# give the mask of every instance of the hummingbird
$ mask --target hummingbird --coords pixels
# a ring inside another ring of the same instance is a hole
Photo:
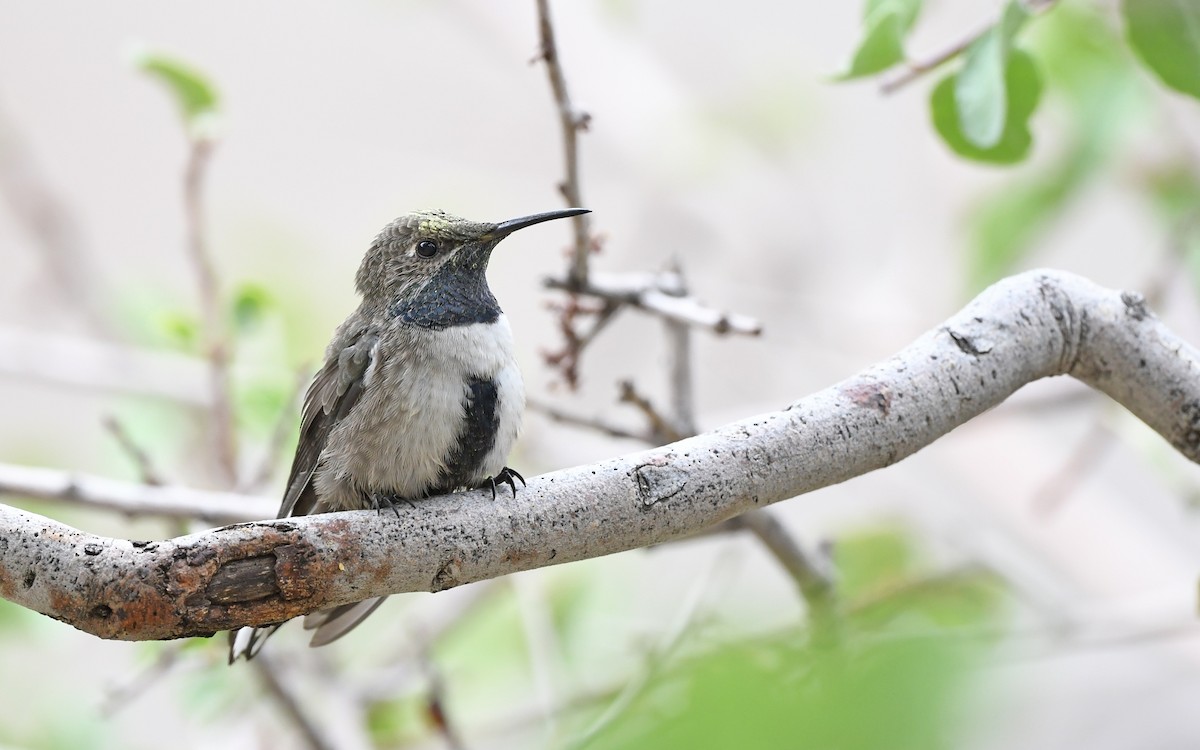
[[[382,509],[464,489],[491,488],[505,483],[515,496],[520,474],[505,464],[519,432],[525,401],[522,379],[514,357],[511,328],[487,282],[486,271],[494,247],[511,233],[540,223],[587,213],[588,209],[572,208],[535,214],[497,223],[471,221],[437,210],[416,212],[393,220],[374,238],[356,274],[360,306],[337,328],[303,401],[299,441],[278,517],[361,509]],[[372,613],[386,596],[317,611],[305,617],[304,627],[316,631],[309,645],[320,646],[342,637]],[[281,623],[230,632],[230,663],[242,655],[252,658]]]

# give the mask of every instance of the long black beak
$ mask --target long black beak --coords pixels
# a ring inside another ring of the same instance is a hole
[[[499,223],[490,234],[492,237],[501,238],[516,231],[533,225],[552,220],[577,216],[590,212],[590,209],[578,208],[565,209],[540,213],[510,220]]]

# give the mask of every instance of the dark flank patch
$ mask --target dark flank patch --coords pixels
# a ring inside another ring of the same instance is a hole
[[[496,383],[492,380],[473,378],[467,384],[469,399],[465,407],[464,421],[458,435],[458,440],[447,461],[445,469],[439,479],[440,491],[448,491],[474,483],[480,465],[495,443],[499,425],[498,395]]]
[[[441,267],[424,287],[414,297],[397,302],[389,311],[404,322],[424,328],[438,330],[454,326],[495,322],[502,312],[485,279],[486,263],[465,258],[454,258]]]

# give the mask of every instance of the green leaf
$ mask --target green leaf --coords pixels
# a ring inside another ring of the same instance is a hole
[[[905,32],[909,31],[914,24],[920,12],[923,0],[868,0],[864,8],[864,21],[869,22],[873,16],[883,13],[894,13],[898,14]]]
[[[273,301],[268,291],[260,285],[247,282],[235,291],[232,309],[233,320],[236,327],[243,331],[251,329],[259,324],[271,306]]]
[[[1011,0],[998,23],[968,48],[964,65],[955,78],[954,97],[962,133],[971,144],[982,149],[988,149],[997,145],[1004,134],[1007,117],[1009,92],[1006,83],[1006,74],[1014,37],[1030,14],[1018,0]]]
[[[161,314],[161,329],[171,343],[186,351],[192,351],[198,347],[200,339],[200,321],[193,315],[179,311],[169,311]]]
[[[814,646],[798,631],[727,645],[669,666],[654,676],[640,693],[582,746],[588,750],[633,750],[671,748],[819,748],[913,750],[948,750],[961,744],[961,728],[954,723],[989,643],[966,635],[1001,620],[1001,592],[981,580],[963,577],[950,580],[947,585],[916,586],[885,598],[891,616],[863,630],[849,620],[844,642],[830,646]]]
[[[1028,154],[1033,140],[1028,128],[1028,119],[1036,109],[1042,90],[1041,78],[1036,65],[1030,56],[1015,48],[1009,52],[1003,80],[1004,118],[999,135],[990,146],[984,147],[969,138],[962,128],[958,103],[956,96],[957,80],[961,73],[947,77],[936,86],[931,97],[933,123],[940,136],[955,153],[974,160],[999,164],[1017,163]]]
[[[865,34],[846,72],[838,76],[836,80],[844,81],[876,74],[906,59],[903,48],[904,38],[911,29],[919,13],[922,0],[868,0],[864,17]]]
[[[134,54],[134,63],[142,70],[165,85],[175,98],[186,124],[193,127],[201,119],[216,114],[218,99],[215,89],[202,73],[181,61],[162,54],[142,51]]]
[[[1195,0],[1123,0],[1121,7],[1125,19],[1129,42],[1144,64],[1149,67],[1168,87],[1200,99],[1200,3]]]

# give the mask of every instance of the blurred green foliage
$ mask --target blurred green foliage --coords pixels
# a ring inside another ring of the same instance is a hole
[[[1016,37],[1032,16],[1023,0],[1009,0],[995,23],[963,48],[952,50],[945,61],[962,58],[959,68],[934,89],[931,105],[936,129],[954,152],[969,159],[1001,164],[1016,163],[1030,152],[1027,121],[1037,107],[1040,91],[1039,58],[1014,55]],[[1169,87],[1200,98],[1200,4],[1173,0],[1126,0],[1121,4],[1130,44],[1145,65]],[[866,0],[864,17],[864,34],[849,70],[840,81],[881,73],[904,63],[903,42],[917,18],[921,3],[898,0]],[[1072,7],[1077,14],[1081,6],[1066,0],[1039,3],[1050,10],[1041,15],[1046,19]],[[1118,50],[1115,34],[1104,32],[1101,36],[1113,51]],[[1007,148],[996,150],[997,145],[1008,143]],[[1017,131],[1025,137],[1013,139]]]
[[[1178,91],[1200,99],[1200,4],[1190,0],[1123,0],[1121,7],[1126,24],[1129,43],[1142,60],[1164,84]]]
[[[955,747],[970,681],[991,641],[979,634],[997,626],[1003,615],[1002,592],[991,578],[983,574],[931,575],[906,534],[885,528],[839,539],[836,557],[843,613],[837,640],[812,639],[803,628],[706,649],[658,672],[625,711],[590,735],[580,748],[685,748],[712,747],[925,750]]]

